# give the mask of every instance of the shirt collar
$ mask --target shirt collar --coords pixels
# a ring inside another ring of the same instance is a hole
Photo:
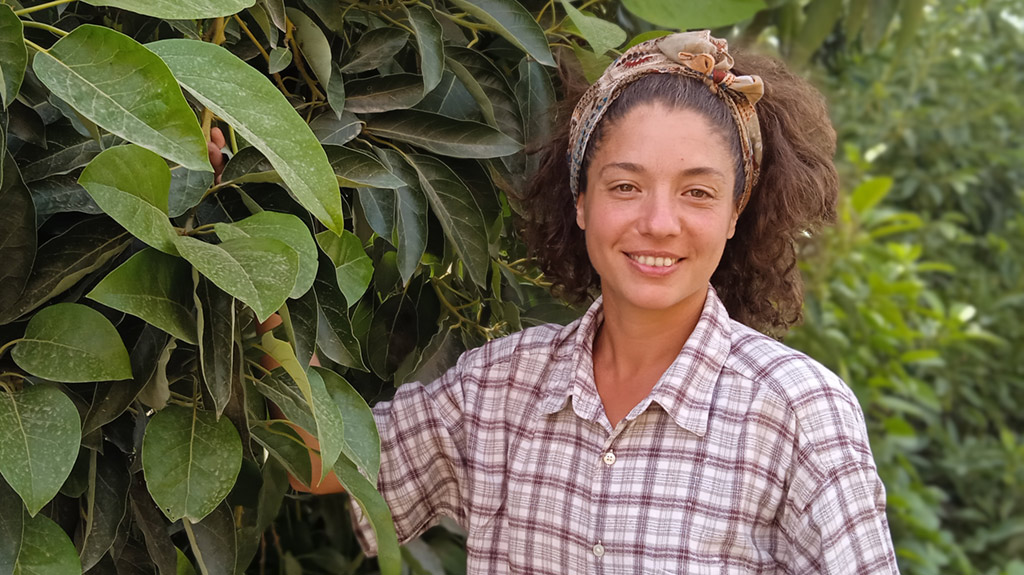
[[[725,308],[713,288],[709,286],[707,297],[698,323],[676,358],[656,384],[651,393],[632,410],[626,419],[631,420],[646,410],[652,402],[657,403],[681,427],[701,437],[706,431],[715,387],[731,349],[731,321]],[[602,298],[597,298],[581,319],[567,326],[556,353],[557,366],[546,383],[546,390],[539,406],[541,413],[550,414],[562,410],[568,398],[573,397],[573,409],[579,417],[592,421],[596,420],[602,407],[594,382],[592,353],[594,337],[603,320]]]

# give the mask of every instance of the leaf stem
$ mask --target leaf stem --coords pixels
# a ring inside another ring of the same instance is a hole
[[[27,20],[23,20],[22,23],[25,27],[41,29],[48,31],[58,36],[63,37],[68,35],[68,32],[53,26],[39,22]]]
[[[25,38],[23,40],[26,46],[33,48],[39,52],[48,53],[48,50],[44,48]]]
[[[232,154],[237,154],[238,149],[235,132],[232,125],[228,123],[229,137],[229,141],[231,146]]]
[[[54,0],[42,4],[14,11],[15,16],[20,16],[32,13],[75,1],[76,0]]]
[[[17,338],[6,343],[0,347],[0,357],[2,357],[4,353],[9,348],[15,345],[23,340],[23,338]]]

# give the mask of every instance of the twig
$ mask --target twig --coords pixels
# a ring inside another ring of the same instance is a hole
[[[23,20],[22,23],[25,27],[41,29],[48,31],[58,36],[63,37],[68,35],[68,32],[53,26],[38,22],[27,20]]]
[[[15,16],[20,16],[32,13],[75,1],[76,0],[53,0],[53,1],[19,10],[14,11]]]

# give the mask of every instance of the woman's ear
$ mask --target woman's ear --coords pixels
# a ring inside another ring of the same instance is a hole
[[[734,206],[732,213],[731,219],[727,236],[727,239],[732,239],[735,233],[736,229],[736,225],[740,214],[739,213]]]
[[[576,220],[578,227],[582,230],[586,230],[585,223],[584,193],[580,192],[577,196],[576,203]]]

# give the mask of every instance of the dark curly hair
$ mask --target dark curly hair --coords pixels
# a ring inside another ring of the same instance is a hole
[[[782,63],[769,57],[743,53],[735,55],[734,74],[759,74],[765,83],[765,95],[756,105],[764,146],[760,175],[711,281],[732,318],[777,338],[802,318],[803,293],[796,248],[800,238],[835,220],[839,178],[833,163],[836,136],[822,95],[806,81],[786,69]],[[526,238],[532,255],[559,295],[577,303],[593,296],[601,282],[587,255],[584,233],[576,224],[576,212],[569,190],[569,167],[566,154],[571,113],[587,85],[562,67],[563,100],[556,114],[556,133],[541,149],[540,168],[525,191],[518,195],[523,211]],[[743,172],[738,132],[727,106],[702,83],[680,74],[655,74],[641,78],[623,90],[604,115],[587,148],[580,177],[580,189],[584,191],[586,166],[608,128],[638,105],[658,103],[672,109],[700,112],[731,148],[737,176],[734,197],[738,201],[743,188]]]

